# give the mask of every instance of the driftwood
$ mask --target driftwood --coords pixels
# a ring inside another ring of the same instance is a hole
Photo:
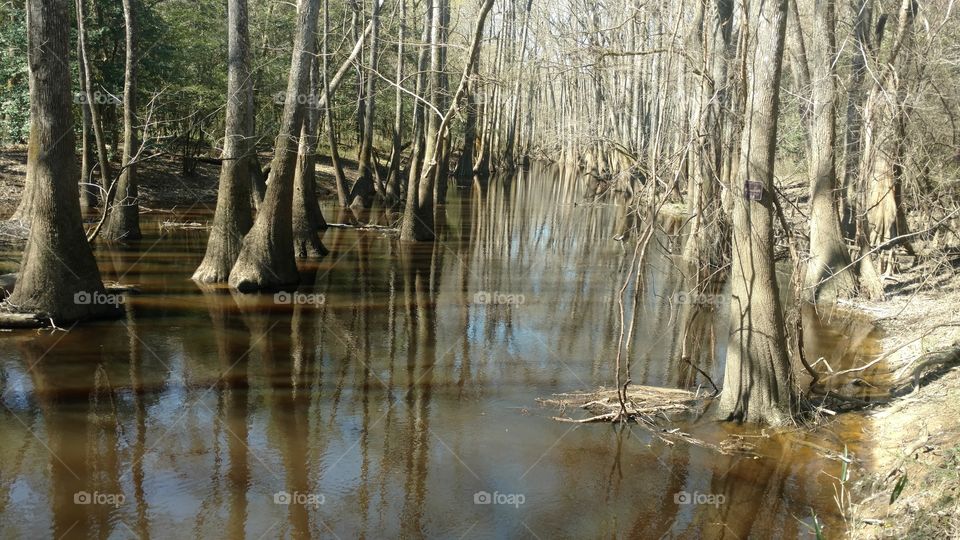
[[[160,230],[167,229],[198,230],[204,230],[212,228],[212,225],[195,222],[186,222],[164,221],[160,225]]]
[[[331,228],[349,229],[358,230],[367,230],[380,231],[386,233],[400,232],[398,228],[374,224],[356,224],[334,223],[328,223],[327,226]]]
[[[626,410],[626,418],[620,418],[622,412],[616,389],[604,389],[594,392],[555,394],[550,398],[537,399],[542,405],[559,407],[563,411],[571,407],[584,409],[595,415],[582,419],[574,419],[566,417],[554,417],[558,421],[578,423],[605,422],[617,420],[644,420],[651,421],[654,417],[670,412],[692,412],[702,408],[708,395],[701,395],[687,390],[645,386],[630,386],[624,406]]]
[[[629,386],[624,404],[626,415],[621,409],[617,389],[603,389],[593,392],[584,392],[556,394],[548,398],[537,398],[541,405],[557,407],[563,412],[571,407],[589,411],[593,416],[578,419],[562,416],[552,418],[558,421],[579,424],[603,422],[634,422],[665,443],[672,445],[680,441],[712,450],[722,454],[754,454],[754,445],[737,436],[730,437],[717,444],[698,439],[678,428],[670,428],[660,424],[661,420],[671,421],[666,413],[701,413],[714,395],[680,389],[644,386]]]
[[[16,313],[0,312],[0,329],[27,329],[42,328],[51,326],[51,321],[38,314],[24,313]]]

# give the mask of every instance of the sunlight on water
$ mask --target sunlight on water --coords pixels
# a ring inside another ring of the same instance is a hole
[[[127,297],[127,318],[58,332],[17,331],[0,335],[0,374],[3,383],[0,449],[0,529],[3,537],[344,537],[542,538],[677,537],[808,537],[813,512],[836,531],[838,516],[832,493],[838,463],[821,458],[817,448],[839,451],[849,434],[830,432],[752,440],[756,456],[731,456],[684,444],[668,444],[639,428],[556,423],[535,398],[611,385],[619,329],[616,296],[625,272],[627,245],[614,241],[619,213],[614,205],[577,205],[581,195],[552,169],[535,167],[532,173],[451,191],[439,243],[409,247],[385,232],[330,228],[322,237],[332,255],[302,266],[302,286],[296,294],[241,296],[220,288],[199,288],[188,278],[203,256],[206,232],[160,227],[163,221],[210,221],[212,209],[198,207],[187,213],[144,215],[145,240],[125,249],[97,248],[104,279],[139,285],[140,293]],[[708,380],[679,358],[683,353],[720,385],[725,332],[715,313],[724,313],[722,294],[691,300],[670,254],[655,252],[639,296],[631,349],[633,383],[709,390]],[[862,322],[806,312],[808,358],[825,358],[836,371],[877,354],[876,332]],[[742,430],[704,418],[684,428],[702,439],[717,441]],[[327,220],[342,223],[352,217],[325,206]],[[391,217],[375,214],[360,218],[389,224]],[[9,253],[1,258],[6,268],[18,257]]]

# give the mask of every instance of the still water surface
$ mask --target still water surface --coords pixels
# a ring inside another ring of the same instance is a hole
[[[711,442],[740,433],[757,455],[725,455],[682,443],[668,444],[635,426],[573,425],[550,420],[559,412],[539,406],[535,398],[610,385],[620,326],[616,298],[632,248],[615,241],[619,213],[615,205],[578,205],[580,190],[549,168],[535,167],[530,173],[451,191],[437,244],[409,247],[385,232],[330,229],[322,236],[332,255],[301,267],[303,283],[297,296],[235,295],[224,289],[200,288],[188,278],[203,256],[206,231],[161,227],[163,221],[209,222],[212,208],[207,205],[144,216],[144,240],[124,249],[100,247],[97,254],[105,279],[138,285],[141,293],[128,297],[124,320],[77,326],[68,333],[24,331],[0,333],[0,535],[4,538],[390,538],[808,538],[814,512],[834,537],[842,525],[833,497],[838,464],[819,455],[842,449],[850,428],[762,439],[708,418],[683,420],[684,430]],[[632,381],[637,384],[710,389],[706,379],[679,358],[684,350],[719,385],[725,334],[712,305],[677,305],[684,278],[671,257],[660,248],[652,254],[637,305],[631,348]],[[876,331],[861,322],[806,314],[808,356],[840,369],[877,354]],[[12,271],[18,254],[0,255],[0,271]],[[352,218],[325,206],[326,219],[339,223]],[[386,223],[389,218],[376,213],[361,219]]]

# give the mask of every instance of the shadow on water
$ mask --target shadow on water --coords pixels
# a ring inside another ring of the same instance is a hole
[[[128,298],[127,318],[52,333],[18,332],[0,334],[0,403],[0,527],[5,537],[311,537],[527,537],[550,538],[645,537],[808,537],[814,511],[834,533],[841,526],[831,479],[839,465],[821,457],[818,449],[842,450],[845,433],[789,434],[756,441],[756,456],[726,456],[703,448],[666,443],[632,427],[573,426],[549,420],[556,412],[535,406],[537,396],[610,385],[620,326],[616,298],[627,270],[629,246],[612,240],[624,217],[615,205],[580,204],[582,189],[553,169],[536,166],[518,176],[452,188],[435,244],[407,245],[380,231],[329,229],[323,239],[332,255],[301,265],[303,284],[297,294],[242,296],[217,287],[198,287],[188,278],[203,256],[206,231],[160,227],[164,220],[210,221],[209,213],[144,215],[144,240],[127,248],[97,248],[104,279],[138,284],[142,293]],[[723,290],[704,295],[685,290],[684,276],[669,249],[653,250],[640,289],[626,289],[633,383],[707,389],[710,384],[694,365],[720,384],[725,343]],[[807,354],[839,371],[877,354],[875,331],[861,321],[805,311]],[[684,428],[707,441],[748,434],[737,427],[701,420]],[[324,207],[332,221],[368,220],[389,225],[396,218],[382,212],[352,217]],[[668,249],[672,238],[663,233],[656,243]],[[854,376],[836,384],[857,384]]]

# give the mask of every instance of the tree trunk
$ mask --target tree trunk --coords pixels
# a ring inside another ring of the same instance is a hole
[[[6,305],[22,312],[40,313],[60,324],[83,319],[120,315],[119,301],[111,301],[103,286],[98,268],[83,228],[79,200],[69,61],[69,13],[67,0],[28,0],[28,55],[30,86],[30,131],[27,172],[36,186],[32,212],[34,218],[21,263],[19,278]]]
[[[855,292],[856,284],[848,253],[841,233],[836,195],[835,145],[836,141],[836,72],[834,66],[836,54],[835,0],[816,0],[814,6],[814,21],[809,58],[811,77],[812,112],[809,133],[810,217],[810,256],[805,273],[804,289],[808,300],[815,302],[832,302],[839,298],[850,298]]]
[[[846,240],[855,241],[856,225],[855,216],[856,212],[855,197],[852,191],[857,182],[862,150],[862,114],[865,98],[863,85],[867,70],[867,53],[872,50],[871,30],[872,14],[872,0],[853,0],[852,5],[854,16],[854,31],[855,39],[852,45],[850,75],[848,83],[845,134],[844,146],[845,150],[844,172],[841,189],[842,204],[841,215],[841,227]]]
[[[478,60],[484,25],[495,0],[485,0],[478,15],[469,52],[469,56],[456,91],[453,96],[450,106],[439,120],[439,125],[429,131],[434,135],[427,140],[427,149],[424,156],[424,164],[420,174],[419,191],[415,197],[408,194],[408,204],[404,211],[400,234],[401,240],[410,241],[433,240],[436,235],[434,228],[433,204],[435,195],[432,188],[438,166],[437,157],[437,149],[442,147],[449,129],[449,123],[459,110],[459,104],[465,94],[470,74]],[[436,19],[431,24],[433,37],[430,41],[435,49],[436,43],[433,39],[439,36]],[[411,180],[409,189],[416,190],[415,185]],[[442,16],[438,11],[434,11],[434,17]],[[435,78],[438,71],[432,70]]]
[[[238,259],[230,275],[229,282],[231,287],[242,292],[279,289],[296,285],[299,279],[293,247],[292,208],[294,189],[293,181],[296,164],[296,140],[301,131],[305,107],[300,102],[308,88],[312,46],[317,24],[319,0],[299,0],[298,17],[281,127],[275,145],[275,151],[266,196],[252,228],[244,239]]]
[[[372,12],[371,19],[372,29],[370,37],[370,73],[366,81],[363,118],[362,138],[358,163],[358,178],[351,189],[351,206],[368,208],[372,205],[374,193],[374,176],[372,156],[374,138],[375,102],[375,88],[378,51],[378,38],[380,7],[380,0],[372,0]]]
[[[418,71],[415,94],[419,97],[414,103],[413,140],[413,146],[407,178],[406,203],[404,210],[404,218],[401,224],[401,238],[412,240],[430,237],[425,230],[425,225],[422,220],[418,219],[422,211],[419,207],[420,193],[419,185],[421,177],[421,172],[424,165],[425,127],[427,120],[427,114],[432,114],[420,100],[428,98],[428,87],[427,74],[432,32],[433,3],[439,0],[425,0],[426,8],[424,18],[424,25],[418,59]],[[429,220],[432,220],[432,208]],[[432,191],[430,195],[432,201]]]
[[[251,82],[249,64],[249,45],[247,0],[228,0],[228,81],[226,111],[226,129],[222,164],[220,174],[217,205],[204,259],[193,275],[194,280],[205,283],[226,282],[229,278],[230,272],[239,255],[243,239],[253,224],[250,170],[253,166],[251,156],[255,150],[251,143],[253,134],[249,131],[253,88]]]
[[[91,137],[91,120],[90,105],[85,99],[81,99],[82,117],[82,133],[80,179],[80,202],[82,210],[94,208],[99,200],[93,173],[94,167],[93,144]],[[82,61],[78,65],[81,95],[86,96],[86,82]],[[83,58],[78,39],[77,52],[78,58]]]
[[[335,182],[339,207],[346,207],[348,203],[347,181],[341,165],[334,119],[331,108],[327,105],[331,100],[331,85],[328,72],[328,46],[329,24],[329,0],[324,0],[324,21],[322,45],[322,61],[324,92],[321,106],[325,112],[325,119],[328,126],[328,141],[331,160],[335,175]]]
[[[401,161],[403,149],[402,142],[403,118],[403,90],[402,85],[404,69],[404,46],[406,15],[406,5],[405,0],[398,0],[399,17],[398,30],[396,82],[395,111],[395,116],[392,134],[392,146],[386,191],[386,203],[392,205],[400,201],[401,193]]]
[[[114,197],[109,200],[108,216],[102,232],[107,241],[128,241],[140,239],[137,169],[136,159],[137,147],[136,103],[137,85],[137,48],[138,30],[136,21],[138,6],[135,0],[123,0],[123,7],[126,30],[125,80],[123,101],[124,109],[124,134],[121,166],[122,170]]]
[[[727,349],[724,386],[718,410],[723,419],[780,425],[790,420],[795,403],[793,384],[787,351],[784,316],[779,296],[774,265],[773,202],[774,193],[773,184],[780,83],[788,0],[774,2],[753,2],[749,5],[747,30],[755,33],[747,38],[751,48],[744,52],[748,56],[747,105],[745,123],[741,141],[740,182],[758,182],[762,187],[762,200],[746,200],[745,184],[733,185],[733,241],[731,270],[732,296],[730,310],[730,337]]]
[[[316,195],[316,176],[315,153],[318,138],[316,130],[319,122],[319,116],[316,104],[319,94],[319,62],[315,57],[313,47],[310,52],[313,57],[310,79],[310,97],[304,117],[299,143],[296,169],[294,179],[293,224],[294,251],[297,258],[322,257],[328,253],[317,233],[318,229],[326,227]]]

